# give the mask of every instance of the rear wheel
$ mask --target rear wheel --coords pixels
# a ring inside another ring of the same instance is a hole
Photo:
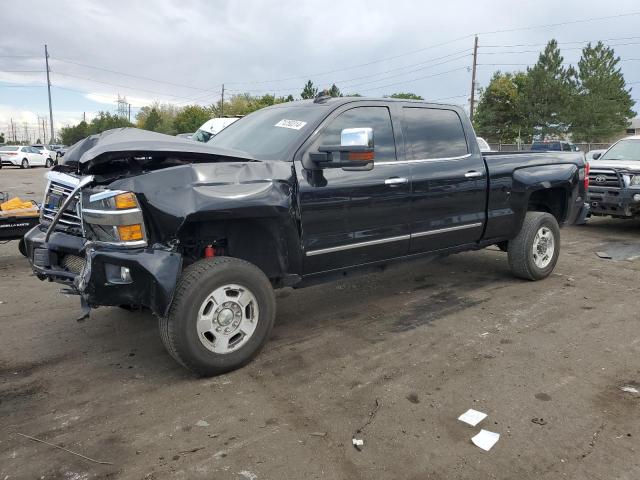
[[[160,333],[165,346],[174,359],[195,373],[205,376],[220,374],[243,366],[256,356],[266,341],[273,326],[276,308],[274,291],[268,279],[260,269],[245,261],[228,256],[199,261],[185,269],[178,283],[168,315],[159,319]]]
[[[527,212],[521,229],[517,236],[508,242],[508,254],[509,264],[513,274],[518,277],[531,280],[539,280],[547,277],[554,270],[560,251],[560,230],[556,219],[553,215],[543,212]]]
[[[53,163],[54,162],[50,159],[52,158],[47,158],[45,164],[45,168],[51,168],[51,167]]]
[[[27,159],[25,158],[24,158],[21,163],[21,167],[22,169],[26,169],[29,168],[29,163]]]

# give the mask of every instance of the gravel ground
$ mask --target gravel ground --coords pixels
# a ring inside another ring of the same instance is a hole
[[[430,263],[417,261],[388,271],[301,290],[279,290],[277,324],[270,342],[252,364],[231,374],[209,379],[195,378],[172,361],[161,344],[153,316],[106,307],[94,311],[88,321],[77,324],[78,298],[59,293],[58,285],[37,281],[13,241],[0,248],[0,479],[299,479],[303,478],[342,479],[640,479],[640,394],[640,333],[638,328],[640,263],[640,222],[596,218],[586,226],[563,229],[562,254],[554,275],[544,281],[532,283],[515,279],[509,273],[506,255],[494,248],[456,255]],[[0,189],[40,200],[43,169],[25,170],[0,169]],[[501,434],[499,442],[487,453],[469,441],[482,428]],[[489,414],[475,429],[456,420],[469,407]],[[34,436],[107,464],[98,464],[17,434]],[[365,442],[360,452],[351,445],[353,435]],[[614,259],[600,259],[595,253],[608,251]]]

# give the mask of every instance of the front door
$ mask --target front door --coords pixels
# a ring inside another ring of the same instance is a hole
[[[406,154],[405,161],[411,165],[412,190],[411,197],[411,253],[430,251],[476,242],[480,239],[484,227],[487,185],[486,171],[483,158],[476,145],[471,144],[472,139],[466,138],[461,119],[456,110],[443,107],[424,107],[404,106],[403,111],[403,132]]]
[[[369,171],[350,171],[342,169],[324,169],[318,177],[302,167],[301,157],[296,160],[305,260],[305,274],[314,273],[363,264],[400,256],[407,254],[409,245],[410,166],[397,161],[394,127],[400,129],[400,125],[393,125],[388,107],[379,103],[373,102],[356,106],[347,104],[328,117],[320,128],[319,132],[302,151],[300,155],[317,152],[320,145],[339,145],[342,129],[369,127],[373,129],[375,158],[374,167]]]

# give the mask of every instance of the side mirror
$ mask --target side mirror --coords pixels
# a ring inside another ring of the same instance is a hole
[[[309,157],[317,169],[332,168],[342,168],[349,171],[354,170],[369,170],[373,169],[373,163],[375,155],[373,129],[368,127],[360,128],[346,128],[341,131],[341,145],[323,145],[319,147],[317,153],[310,153]]]
[[[598,160],[602,155],[603,154],[599,152],[594,154],[593,153],[592,158],[594,160]]]

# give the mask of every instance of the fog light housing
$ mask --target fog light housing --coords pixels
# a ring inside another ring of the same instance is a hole
[[[130,269],[127,267],[106,263],[105,264],[105,275],[108,283],[115,284],[129,284],[133,282]]]

